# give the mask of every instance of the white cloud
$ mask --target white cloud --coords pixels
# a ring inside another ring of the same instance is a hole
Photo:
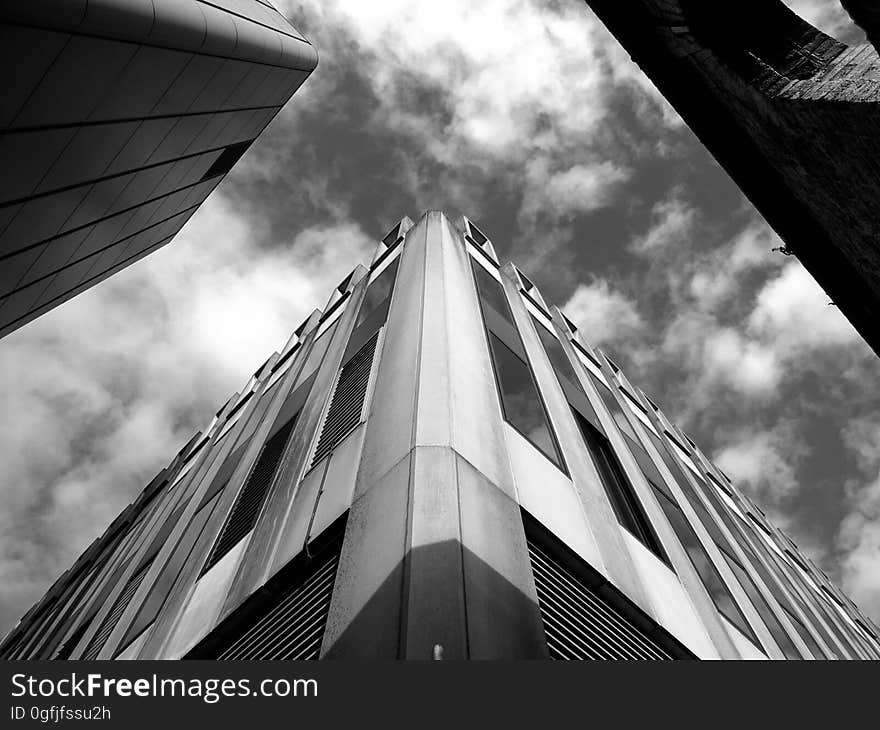
[[[805,269],[797,262],[790,262],[782,270],[779,276],[769,282],[758,295],[755,306],[748,320],[748,330],[766,341],[774,343],[777,350],[789,357],[793,357],[806,350],[841,346],[861,342],[858,334],[836,307],[829,304],[829,298]]]
[[[848,15],[837,0],[783,0],[783,2],[806,21],[833,37],[839,37],[845,33],[852,34],[854,30],[852,22]]]
[[[691,417],[701,413],[714,412],[725,389],[753,403],[767,404],[778,396],[777,387],[783,374],[781,364],[771,347],[745,336],[735,328],[720,324],[714,315],[685,308],[680,309],[662,334],[659,347],[645,347],[640,350],[640,366],[643,371],[650,371],[661,363],[674,368],[683,382],[688,395],[685,417]]]
[[[650,256],[663,255],[666,249],[671,246],[676,246],[690,250],[692,241],[690,239],[697,217],[696,210],[674,192],[669,198],[656,204],[652,212],[652,225],[646,233],[636,238],[631,245],[631,249],[636,253]]]
[[[452,119],[445,129],[444,148],[454,150],[461,144],[482,155],[524,155],[523,141],[532,149],[552,146],[558,138],[588,137],[607,113],[603,103],[606,90],[621,80],[643,85],[647,93],[655,93],[620,48],[585,6],[575,5],[551,9],[529,1],[490,0],[477,4],[456,0],[438,5],[401,0],[371,4],[370,10],[347,3],[306,3],[306,12],[315,16],[316,27],[344,27],[363,49],[373,50],[363,60],[369,65],[364,70],[381,100],[394,97],[405,74],[416,74],[424,84],[442,89],[447,96]],[[401,110],[392,105],[382,105],[375,111],[393,125]],[[531,138],[537,121],[544,118],[544,134]]]
[[[534,238],[538,210],[546,216],[564,216],[605,206],[627,175],[619,142],[614,142],[616,116],[611,102],[625,88],[639,106],[642,119],[651,119],[656,130],[678,128],[681,122],[649,81],[584,3],[548,5],[531,0],[489,0],[479,3],[457,0],[438,4],[396,0],[365,4],[315,1],[288,5],[289,15],[307,14],[325,66],[357,48],[358,68],[378,102],[369,112],[372,128],[408,139],[425,156],[406,160],[400,174],[418,185],[426,157],[448,168],[443,191],[461,202],[476,219],[481,216],[482,192],[463,187],[462,171],[471,166],[523,189],[519,219],[523,241]],[[332,73],[312,79],[298,98],[301,105],[290,112],[297,115],[321,97],[331,98],[337,91]],[[430,112],[426,113],[424,96],[412,96],[415,87],[432,93]],[[631,139],[629,153],[643,143]],[[558,232],[560,241],[567,241],[566,232]]]
[[[634,252],[651,260],[652,281],[665,285],[664,298],[673,307],[666,326],[658,333],[659,347],[640,349],[638,361],[641,370],[647,372],[656,367],[659,358],[667,365],[676,364],[688,386],[689,398],[688,416],[694,416],[702,409],[710,408],[725,390],[747,398],[751,404],[767,406],[783,396],[783,387],[798,383],[798,376],[815,366],[815,358],[805,356],[849,348],[857,355],[864,355],[864,346],[856,332],[798,262],[770,252],[780,241],[764,223],[751,222],[725,244],[712,246],[704,243],[705,233],[692,206],[676,193],[655,206],[653,226],[633,243]]]
[[[586,213],[603,208],[612,202],[614,193],[618,185],[629,178],[630,171],[607,161],[590,164],[578,164],[553,173],[548,171],[546,160],[540,159],[526,165],[527,188],[519,217],[529,220],[540,214],[551,214],[555,217],[563,217],[578,213]]]
[[[844,441],[855,457],[862,475],[862,480],[850,479],[848,485],[848,511],[840,526],[837,537],[837,546],[841,553],[840,562],[843,587],[862,609],[876,621],[880,620],[880,424],[874,416],[853,419],[844,431]]]
[[[766,395],[778,385],[782,373],[780,365],[772,350],[756,342],[747,340],[731,328],[721,328],[711,333],[705,341],[703,360],[707,376],[729,384],[740,393],[751,395]]]
[[[687,285],[689,293],[700,311],[714,311],[733,298],[741,296],[743,276],[757,270],[769,271],[780,265],[780,256],[770,252],[773,248],[781,245],[779,239],[766,224],[750,223],[727,245],[697,260],[690,279]]]
[[[765,506],[774,507],[798,490],[798,484],[795,477],[795,465],[804,452],[798,444],[794,430],[788,423],[780,423],[773,430],[744,431],[735,436],[729,437],[730,443],[716,455],[715,461],[735,482]],[[777,511],[774,515],[774,521],[784,528],[785,517]]]
[[[575,323],[586,340],[590,343],[596,345],[607,342],[619,342],[643,330],[645,324],[634,302],[619,291],[613,290],[605,280],[599,279],[591,283],[580,285],[563,308],[567,317]]]

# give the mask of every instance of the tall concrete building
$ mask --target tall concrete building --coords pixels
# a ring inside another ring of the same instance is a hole
[[[880,58],[871,44],[848,46],[810,26],[778,0],[746,0],[715,2],[704,0],[586,0],[590,7],[612,32],[783,239],[787,253],[795,254],[874,350],[880,354],[880,248],[876,243],[880,222]],[[876,44],[880,37],[880,13],[874,0],[844,0],[844,4]]]
[[[511,263],[500,267],[489,238],[465,218],[456,227],[440,213],[428,213],[415,225],[405,218],[381,241],[370,268],[358,267],[337,286],[323,311],[315,311],[147,487],[8,634],[0,649],[4,658],[465,659],[880,658],[877,628],[626,376]]]
[[[0,338],[169,242],[313,70],[317,59],[314,48],[265,0],[26,0],[0,3],[0,327]]]

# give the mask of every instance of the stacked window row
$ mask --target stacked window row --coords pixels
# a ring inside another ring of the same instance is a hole
[[[313,382],[349,296],[348,277],[318,320],[304,322],[280,356],[263,364],[239,396],[227,402],[202,435],[195,436],[145,490],[141,498],[128,508],[8,635],[0,648],[3,658],[96,658],[143,583],[152,584],[113,654],[120,657],[142,640],[164,609],[172,591],[211,532],[214,537],[195,577],[201,579],[253,531],[270,493],[302,407],[311,394]],[[308,463],[313,467],[329,454],[363,420],[368,381],[375,359],[377,339],[388,313],[402,237],[397,226],[383,243],[382,252],[374,262],[320,429]],[[254,437],[282,381],[297,362],[294,384],[224,518],[218,511],[219,497],[234,485],[232,478],[253,443]],[[172,537],[195,498],[199,500],[165,565],[150,571],[160,551]],[[202,489],[207,464],[222,462],[206,489]],[[304,334],[311,322],[313,335]]]
[[[703,456],[692,441],[672,426],[648,397],[646,407],[615,364],[603,354],[594,354],[577,339],[576,328],[560,311],[575,358],[614,421],[719,613],[755,645],[765,649],[729,586],[732,579],[751,604],[781,654],[787,658],[880,658],[877,629],[817,568],[800,556],[792,542],[769,526],[758,508],[736,491],[723,473]],[[465,230],[504,418],[560,469],[566,473],[564,459],[514,321],[489,239],[465,218]],[[536,287],[517,270],[519,292],[540,341],[583,436],[584,444],[597,470],[618,522],[665,563],[667,558],[638,497],[587,398],[573,364],[554,329],[548,309]],[[650,441],[671,476],[679,497],[674,493],[643,444]]]

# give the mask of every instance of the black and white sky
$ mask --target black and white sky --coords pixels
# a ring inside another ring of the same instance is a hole
[[[321,60],[316,71],[172,244],[0,341],[0,398],[7,416],[0,423],[0,631],[4,633],[268,356],[356,264],[369,259],[377,240],[404,214],[415,218],[428,208],[468,214],[491,236],[502,259],[513,259],[580,327],[587,339],[607,349],[628,374],[877,621],[880,612],[880,362],[794,258],[770,252],[780,241],[582,1],[454,0],[310,1],[274,3],[315,43]],[[844,41],[863,40],[835,0],[786,0],[802,16]]]

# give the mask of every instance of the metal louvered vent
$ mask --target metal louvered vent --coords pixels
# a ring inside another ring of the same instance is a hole
[[[81,658],[85,660],[92,660],[96,659],[101,649],[105,643],[142,582],[152,562],[148,561],[135,575],[131,577],[123,590],[116,600],[112,608],[103,621],[100,627],[88,645]],[[74,646],[70,646],[69,652],[73,650]]]
[[[575,575],[546,551],[528,539],[528,546],[550,658],[563,660],[608,659],[633,660],[657,660],[674,659],[671,655],[586,585]]]
[[[340,371],[337,382],[323,426],[311,465],[315,465],[335,448],[361,421],[361,415],[368,385],[379,333],[377,331],[349,360]]]
[[[318,659],[331,599],[339,557],[338,549],[329,555],[317,560],[302,580],[287,588],[272,606],[248,626],[217,658],[221,660],[305,660]]]
[[[244,486],[240,491],[200,575],[204,575],[253,529],[267,494],[272,484],[287,442],[297,418],[297,414],[284,424],[275,435],[266,441],[252,469]]]

